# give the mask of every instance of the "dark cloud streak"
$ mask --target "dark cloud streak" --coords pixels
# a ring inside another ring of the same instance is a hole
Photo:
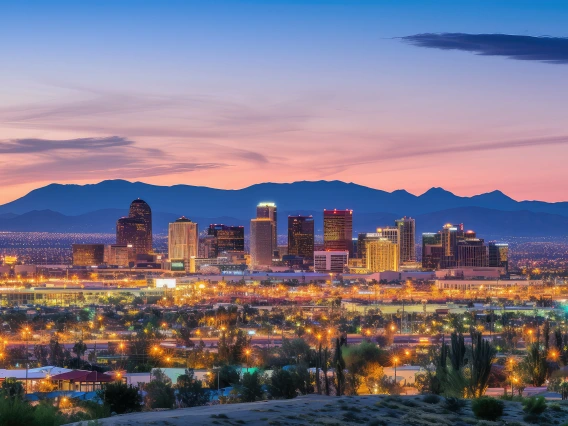
[[[486,56],[502,56],[510,59],[536,61],[554,64],[568,64],[568,38],[556,37],[542,37],[500,34],[476,34],[454,33],[425,33],[401,37],[404,41],[416,46],[446,50],[458,50],[470,52]]]
[[[19,154],[46,153],[54,151],[93,151],[99,149],[105,149],[132,146],[134,142],[118,136],[109,136],[111,137],[91,138],[82,138],[63,140],[58,140],[38,139],[30,138],[7,140],[0,141],[0,154]]]

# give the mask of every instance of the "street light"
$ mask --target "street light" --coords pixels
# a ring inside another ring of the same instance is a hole
[[[251,352],[250,349],[248,349],[245,351],[246,355],[247,371],[249,368],[249,356]]]
[[[397,365],[399,361],[399,358],[395,356],[393,359],[394,367],[394,381],[396,384],[397,380]]]
[[[26,349],[26,382],[25,389],[26,395],[28,392],[28,384],[29,354],[29,337],[31,333],[31,332],[28,326],[27,326],[23,328],[22,334],[26,342],[25,351]]]

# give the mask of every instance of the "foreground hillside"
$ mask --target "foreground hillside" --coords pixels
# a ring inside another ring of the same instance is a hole
[[[309,395],[290,400],[274,400],[263,402],[201,407],[163,411],[147,412],[117,416],[97,421],[97,425],[106,426],[138,426],[147,425],[160,426],[189,425],[195,426],[204,425],[314,425],[426,425],[446,425],[450,426],[471,425],[525,425],[521,403],[505,401],[504,416],[497,422],[475,419],[469,401],[458,415],[444,408],[443,397],[438,403],[426,403],[423,396],[404,396],[398,397],[380,396],[332,397]],[[568,420],[568,405],[561,401],[557,404],[549,404],[547,411],[539,416],[538,424],[562,424]]]

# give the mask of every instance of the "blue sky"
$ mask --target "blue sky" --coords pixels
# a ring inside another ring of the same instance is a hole
[[[437,185],[466,196],[500,188],[516,199],[542,199],[556,201],[565,199],[564,191],[550,184],[568,179],[563,160],[568,153],[568,132],[564,106],[568,91],[566,66],[534,60],[520,61],[501,56],[485,56],[466,51],[419,47],[401,38],[425,33],[498,34],[567,38],[568,4],[555,1],[208,1],[17,1],[0,3],[0,37],[3,54],[0,95],[0,177],[4,190],[0,202],[9,201],[38,186],[53,182],[88,183],[114,177],[160,184],[186,183],[234,189],[263,181],[341,179],[387,190],[403,188],[417,194]],[[46,149],[27,149],[30,140]],[[99,141],[120,141],[110,145]]]

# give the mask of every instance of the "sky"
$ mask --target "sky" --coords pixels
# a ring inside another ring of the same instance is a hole
[[[82,184],[117,178],[163,185],[186,184],[235,189],[262,182],[291,182],[301,180],[342,180],[389,191],[404,189],[417,195],[438,186],[465,197],[498,189],[518,200],[567,201],[568,122],[565,108],[568,91],[568,5],[565,1],[381,0],[146,1],[140,0],[0,1],[0,52],[0,203],[11,201],[38,187],[54,182]]]

